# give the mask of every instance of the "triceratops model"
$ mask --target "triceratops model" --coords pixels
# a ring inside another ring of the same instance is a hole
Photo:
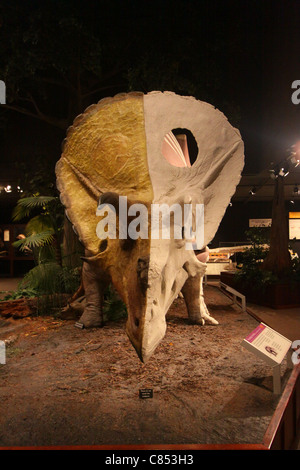
[[[184,238],[175,236],[175,228],[169,237],[154,236],[149,229],[148,236],[130,237],[127,231],[128,226],[138,212],[130,211],[137,202],[150,212],[155,205],[182,208],[189,203],[195,212],[195,207],[204,207],[204,233],[196,249],[203,251],[214,236],[239,181],[244,164],[243,145],[239,132],[231,126],[223,114],[210,105],[190,97],[180,96],[170,92],[154,92],[146,94],[140,93],[122,94],[102,100],[77,117],[68,131],[61,157],[56,166],[57,183],[67,215],[85,248],[85,255],[82,274],[86,300],[85,309],[79,321],[85,327],[102,326],[103,293],[111,282],[127,307],[128,316],[126,331],[140,359],[144,362],[149,358],[165,334],[166,328],[165,316],[174,299],[182,292],[191,322],[201,324],[207,323],[214,324],[219,323],[208,313],[203,296],[202,281],[207,264],[193,250],[187,248],[184,220],[176,221]],[[189,129],[195,139],[198,147],[198,157],[191,166],[186,148],[175,139],[172,129]],[[98,226],[100,221],[98,207],[104,205],[115,210],[116,218],[116,237],[110,237]],[[120,208],[126,198],[127,212],[124,217],[124,207]],[[153,219],[149,216],[147,225],[150,229]],[[170,212],[171,220],[175,219],[174,213]]]

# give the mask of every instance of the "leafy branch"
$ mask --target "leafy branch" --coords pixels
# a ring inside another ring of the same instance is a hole
[[[54,240],[54,235],[52,230],[48,230],[48,231],[37,233],[33,233],[30,235],[13,243],[14,246],[22,251],[26,251],[26,248],[39,248],[46,245],[50,245]]]
[[[49,245],[53,247],[57,264],[62,265],[61,240],[63,221],[63,208],[58,197],[48,196],[31,196],[33,197],[20,198],[13,213],[13,221],[21,220],[32,215],[32,213],[38,210],[40,213],[31,218],[27,224],[25,229],[26,237],[14,242],[14,246],[24,250],[27,248],[32,249],[38,248],[39,249]]]
[[[20,198],[13,212],[12,219],[15,221],[19,221],[31,215],[33,210],[38,209],[42,209],[46,210],[46,208],[49,204],[55,202],[56,204],[59,200],[59,197],[47,196],[31,196],[33,197]]]

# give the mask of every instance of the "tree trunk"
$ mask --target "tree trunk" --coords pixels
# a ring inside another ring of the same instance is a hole
[[[288,224],[285,210],[284,187],[284,179],[282,176],[278,176],[275,183],[275,187],[272,210],[272,223],[270,237],[270,248],[267,256],[263,263],[262,268],[265,270],[270,271],[279,278],[283,278],[291,268],[291,259],[288,247],[289,241],[288,228]]]
[[[62,266],[62,254],[61,249],[60,242],[57,236],[54,233],[53,247],[54,245],[55,257],[56,263],[60,266]]]
[[[82,265],[82,261],[80,257],[84,255],[84,250],[78,239],[78,237],[73,230],[71,222],[65,217],[64,224],[63,246],[64,260],[65,264],[69,267],[74,268]]]

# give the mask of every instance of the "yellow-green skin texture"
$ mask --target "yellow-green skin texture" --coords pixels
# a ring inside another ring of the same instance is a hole
[[[189,201],[206,206],[205,245],[211,240],[215,233],[239,181],[243,165],[243,144],[238,131],[232,127],[221,113],[210,105],[198,101],[191,97],[181,97],[169,92],[153,92],[146,95],[139,93],[122,94],[102,100],[97,104],[91,106],[75,120],[66,137],[61,157],[56,166],[57,184],[66,212],[86,250],[86,259],[83,266],[83,280],[87,302],[80,322],[86,327],[102,326],[103,293],[108,284],[112,283],[125,303],[128,314],[126,329],[128,336],[142,361],[148,360],[164,336],[166,329],[165,316],[172,302],[181,290],[185,298],[189,317],[192,323],[219,323],[209,315],[203,297],[202,281],[207,264],[198,261],[193,251],[186,251],[184,244],[177,240],[151,240],[151,230],[149,217],[149,238],[125,241],[118,238],[118,217],[117,220],[117,237],[104,242],[95,234],[99,218],[96,214],[99,198],[106,198],[126,196],[129,204],[140,202],[150,210],[151,203],[183,204]],[[161,155],[162,142],[165,134],[175,127],[189,127],[196,138],[199,150],[198,158],[192,168],[173,168]]]

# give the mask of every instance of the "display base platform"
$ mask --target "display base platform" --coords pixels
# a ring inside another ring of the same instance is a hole
[[[296,440],[295,430],[299,429],[299,368],[289,369],[286,361],[281,366],[282,394],[276,397],[273,392],[272,368],[241,346],[242,340],[257,326],[258,321],[242,310],[217,288],[207,284],[203,292],[210,312],[219,322],[218,326],[189,325],[184,300],[177,299],[168,313],[166,336],[146,365],[140,362],[125,333],[125,319],[117,322],[108,322],[103,328],[80,330],[74,327],[75,318],[66,320],[50,317],[0,320],[1,339],[7,339],[7,364],[0,365],[1,399],[4,405],[0,418],[0,448],[101,449],[174,449],[196,450],[209,449],[251,449],[294,448]],[[142,396],[139,392],[146,389],[153,391]]]
[[[300,305],[300,282],[287,283],[287,282],[278,283],[266,286],[261,290],[248,285],[248,287],[236,281],[234,273],[223,271],[220,274],[220,281],[229,286],[232,287],[244,295],[245,295],[248,302],[269,307],[275,309],[279,309],[299,307]]]

